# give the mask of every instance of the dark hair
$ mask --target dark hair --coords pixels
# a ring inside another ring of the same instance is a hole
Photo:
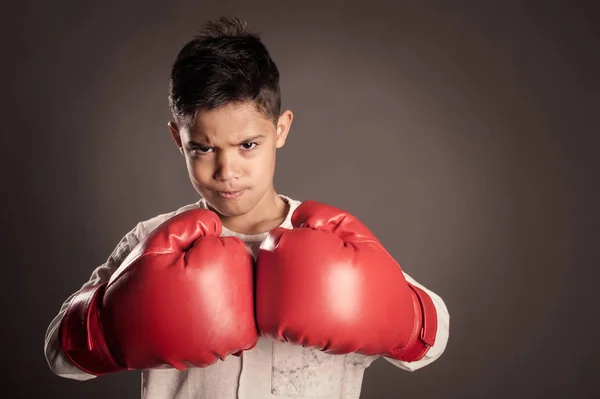
[[[281,98],[279,83],[279,72],[277,67],[259,36],[248,29],[247,24],[236,17],[232,18],[222,17],[218,20],[207,22],[202,30],[180,50],[172,67],[169,85],[169,105],[177,122],[189,126],[193,124],[197,111],[214,109],[222,105],[245,102],[251,100],[262,113],[276,124],[280,114]]]

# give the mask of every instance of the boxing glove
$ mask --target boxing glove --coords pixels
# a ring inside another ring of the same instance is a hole
[[[304,201],[292,215],[292,229],[276,228],[264,240],[259,251],[256,268],[256,317],[260,334],[276,340],[292,342],[304,346],[317,348],[328,353],[337,354],[356,352],[368,355],[380,355],[404,361],[420,360],[434,343],[437,326],[437,316],[435,306],[427,293],[421,289],[408,283],[400,266],[385,249],[368,228],[348,213],[334,207],[313,201]]]
[[[99,375],[126,370],[155,368],[167,365],[181,370],[191,367],[206,367],[225,357],[255,347],[258,337],[254,314],[253,258],[242,241],[234,237],[220,237],[222,226],[218,217],[214,212],[204,209],[193,209],[174,216],[157,227],[136,246],[106,283],[84,288],[76,294],[67,309],[60,326],[59,337],[62,350],[77,367],[90,374]]]

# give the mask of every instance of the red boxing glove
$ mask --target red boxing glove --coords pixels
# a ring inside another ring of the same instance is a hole
[[[81,290],[71,302],[61,323],[59,337],[63,352],[77,367],[90,374],[99,375],[125,370],[154,368],[166,364],[181,370],[190,367],[205,367],[231,354],[238,354],[255,346],[258,338],[254,315],[253,278],[253,260],[244,243],[236,237],[220,237],[222,226],[218,216],[210,210],[194,209],[177,215],[161,224],[138,244],[106,283]]]
[[[312,201],[304,201],[292,215],[293,229],[275,228],[262,244],[257,261],[256,314],[260,334],[276,340],[287,341],[335,354],[356,352],[368,355],[380,355],[404,361],[420,360],[434,343],[437,326],[437,316],[435,306],[427,293],[407,282],[399,265],[383,247],[369,229],[348,213],[334,207]]]

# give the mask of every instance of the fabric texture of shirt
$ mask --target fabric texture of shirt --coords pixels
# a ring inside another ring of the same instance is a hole
[[[278,342],[261,337],[254,348],[244,352],[241,357],[230,356],[208,367],[180,371],[169,366],[141,371],[141,399],[272,399],[291,398],[318,399],[359,399],[364,371],[379,356],[367,356],[355,353],[343,355],[330,355],[319,350],[283,342]],[[195,208],[208,208],[206,201],[201,198],[199,201],[139,223],[123,237],[105,263],[97,267],[83,287],[100,284],[107,281],[129,253],[140,241],[160,224],[179,213]],[[62,305],[60,310],[48,327],[45,340],[45,356],[52,371],[59,376],[76,380],[87,380],[97,377],[81,370],[71,363],[62,351],[58,338],[58,328],[75,292]],[[404,273],[408,282],[428,292],[436,307],[438,323],[435,344],[420,361],[406,362],[384,357],[388,361],[402,370],[414,371],[427,365],[439,358],[445,350],[449,335],[449,316],[447,308],[441,297],[426,288]],[[268,233],[250,235],[238,234],[223,227],[222,236],[236,236],[244,241],[255,257],[262,242]],[[291,228],[291,215],[301,202],[279,194],[289,205],[289,210],[280,227]]]

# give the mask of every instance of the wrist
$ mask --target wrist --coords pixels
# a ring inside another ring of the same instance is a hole
[[[411,362],[421,360],[435,343],[435,339],[437,331],[437,313],[435,305],[429,295],[423,290],[409,283],[408,284],[413,302],[414,312],[414,321],[413,330],[409,341],[405,346],[395,349],[385,356],[398,360]]]
[[[99,286],[86,287],[76,294],[69,305],[60,325],[59,336],[61,348],[66,356],[72,363],[83,371],[95,375],[101,375],[119,371],[125,369],[112,354],[106,341],[99,313],[99,308],[107,285],[106,283]]]

